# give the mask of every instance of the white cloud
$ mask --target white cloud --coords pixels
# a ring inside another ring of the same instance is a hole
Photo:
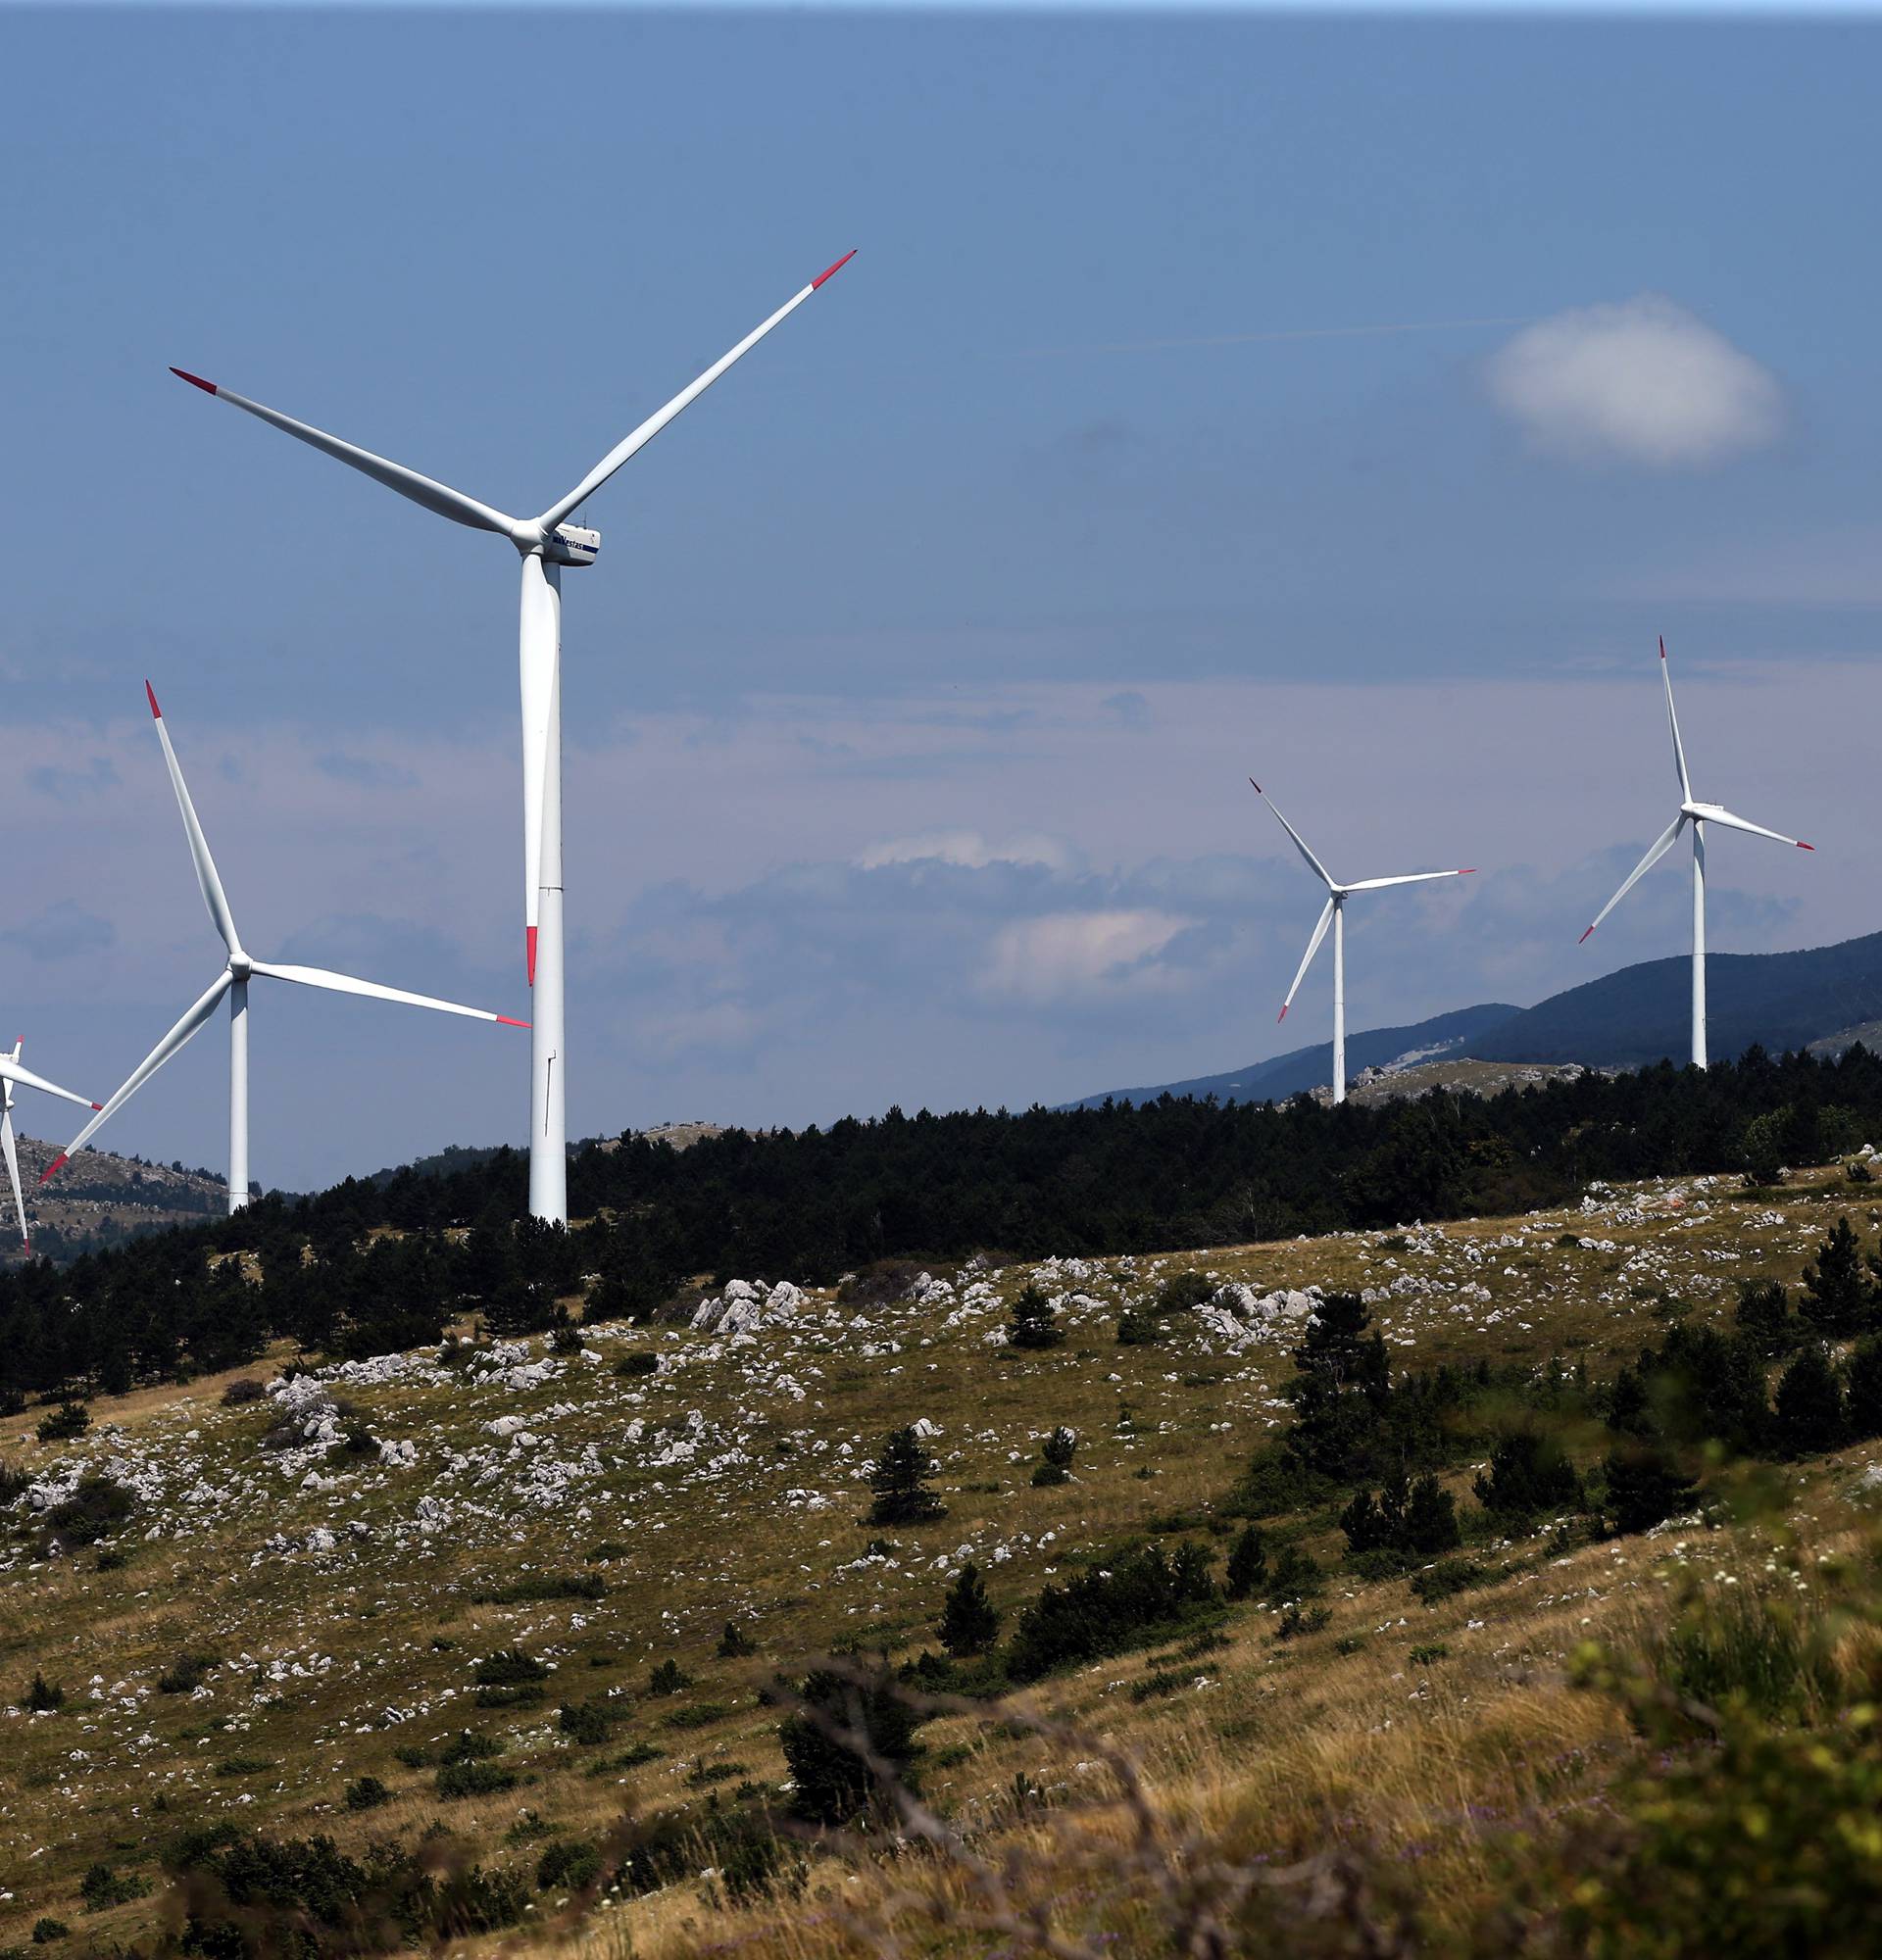
[[[1587,460],[1620,460],[1658,468],[1702,466],[1767,444],[1782,431],[1784,396],[1774,375],[1695,316],[1662,295],[1643,294],[1625,302],[1563,312],[1526,327],[1492,357],[1486,377],[1492,400],[1541,451]]]
[[[995,863],[1038,865],[1055,870],[1068,869],[1071,856],[1061,842],[1041,834],[1020,835],[995,844],[972,830],[949,830],[890,840],[866,848],[855,860],[862,869],[875,869],[893,865],[934,861],[978,870]]]
[[[1190,921],[1183,917],[1150,909],[1120,909],[1048,914],[1008,924],[994,936],[992,968],[985,978],[989,991],[1022,1000],[1040,1002],[1090,993],[1097,989],[1167,979],[1150,962]]]

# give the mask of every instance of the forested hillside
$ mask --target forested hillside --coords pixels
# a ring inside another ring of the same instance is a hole
[[[1141,1108],[889,1116],[793,1133],[708,1136],[683,1152],[636,1136],[581,1148],[570,1166],[570,1231],[523,1226],[525,1163],[507,1150],[447,1177],[401,1171],[383,1183],[351,1180],[312,1199],[258,1201],[237,1218],[158,1235],[133,1247],[0,1276],[0,1383],[18,1393],[89,1380],[106,1389],[236,1364],[272,1335],[289,1335],[312,1352],[366,1355],[435,1340],[448,1321],[474,1311],[498,1334],[549,1328],[570,1298],[612,1318],[647,1314],[695,1276],[786,1278],[816,1285],[881,1258],[954,1259],[981,1250],[1015,1257],[1189,1249],[1521,1209],[1562,1200],[1594,1179],[1742,1170],[1819,1161],[1882,1137],[1882,1061],[1859,1048],[1835,1060],[1756,1053],[1708,1072],[1660,1066],[1481,1098],[1441,1093],[1377,1108],[1163,1101]]]

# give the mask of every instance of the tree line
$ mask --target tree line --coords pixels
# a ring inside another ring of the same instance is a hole
[[[409,1169],[296,1199],[267,1197],[231,1219],[180,1226],[58,1266],[44,1259],[0,1276],[0,1394],[51,1393],[85,1384],[104,1391],[239,1364],[282,1335],[317,1354],[363,1354],[422,1344],[469,1311],[500,1335],[555,1326],[559,1300],[582,1296],[591,1316],[649,1315],[691,1277],[768,1276],[819,1285],[882,1259],[956,1260],[981,1250],[1009,1259],[1168,1250],[1548,1206],[1576,1197],[1591,1180],[1731,1171],[1773,1180],[1784,1165],[1819,1162],[1882,1134],[1882,1061],[1859,1047],[1833,1060],[1752,1052],[1707,1072],[1670,1065],[1514,1089],[1488,1099],[1440,1091],[1384,1106],[1231,1103],[1171,1098],[1087,1109],[903,1114],[789,1132],[728,1132],[680,1150],[634,1135],[583,1145],[570,1158],[570,1231],[523,1219],[527,1161],[507,1148],[439,1176]]]

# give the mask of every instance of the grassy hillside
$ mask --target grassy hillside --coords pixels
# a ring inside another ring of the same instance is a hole
[[[79,1153],[56,1183],[41,1186],[37,1178],[62,1147],[22,1134],[17,1144],[35,1253],[61,1259],[114,1246],[150,1231],[225,1212],[226,1181],[208,1171],[160,1164],[93,1149]],[[24,1258],[8,1194],[0,1197],[0,1266],[20,1263]]]
[[[1286,1905],[1291,1952],[1465,1950],[1515,1885],[1517,1847],[1601,1802],[1642,1747],[1621,1699],[1570,1682],[1574,1654],[1593,1639],[1632,1652],[1698,1584],[1814,1599],[1869,1523],[1874,1444],[1770,1474],[1710,1522],[1610,1541],[1550,1520],[1473,1541],[1474,1584],[1425,1604],[1408,1581],[1341,1566],[1337,1507],[1315,1496],[1272,1528],[1328,1569],[1322,1626],[1252,1601],[1219,1605],[1170,1637],[1047,1677],[1001,1711],[946,1714],[923,1729],[920,1780],[938,1833],[966,1833],[966,1850],[897,1859],[880,1834],[857,1847],[790,1843],[796,1896],[743,1898],[724,1836],[594,1901],[535,1879],[544,1851],[673,1812],[708,1832],[782,1798],[775,1677],[831,1648],[917,1654],[964,1561],[974,1560],[1009,1627],[1041,1587],[1111,1567],[1130,1541],[1226,1548],[1243,1473],[1291,1416],[1281,1396],[1309,1302],[1280,1289],[1366,1289],[1394,1369],[1582,1363],[1600,1377],[1674,1327],[1726,1322],[1741,1280],[1796,1277],[1843,1209],[1874,1250],[1876,1212],[1833,1170],[1771,1194],[1711,1180],[1602,1189],[1558,1213],[1176,1255],[1011,1267],[837,1294],[754,1291],[719,1328],[585,1327],[575,1352],[536,1344],[354,1362],[246,1396],[225,1375],[95,1403],[92,1431],[65,1444],[33,1441],[43,1407],[0,1422],[7,1540],[0,1565],[0,1678],[11,1705],[38,1672],[64,1703],[0,1723],[0,1949],[58,1920],[50,1950],[150,1937],[168,1896],[160,1855],[186,1831],[231,1824],[282,1840],[324,1836],[357,1860],[386,1841],[518,1880],[508,1916],[609,1960],[721,1948],[798,1957],[890,1949],[871,1916],[907,1920],[916,1951],[1034,1951],[1038,1906],[1062,1954],[1164,1952],[1209,1874],[1244,1873],[1226,1951]],[[867,1467],[887,1430],[922,1422],[946,1517],[916,1526],[867,1527]],[[1119,1345],[1118,1313],[1184,1270],[1249,1286],[1265,1307],[1171,1313],[1158,1342]],[[132,1508],[90,1544],[47,1554],[47,1509],[91,1472],[132,1493]],[[1036,1278],[1068,1339],[1037,1354],[1004,1345],[1011,1301]],[[1062,1424],[1079,1437],[1069,1482],[1035,1487],[1044,1437]],[[457,1776],[439,1763],[467,1728],[497,1752]],[[538,1684],[481,1686],[518,1650],[548,1671]],[[1381,1943],[1401,1905],[1419,1916],[1416,1944]],[[349,1809],[368,1777],[386,1800]],[[729,1622],[755,1650],[723,1652]],[[1444,1477],[1467,1495],[1470,1462]]]

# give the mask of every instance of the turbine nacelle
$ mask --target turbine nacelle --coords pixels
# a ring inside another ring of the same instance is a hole
[[[509,533],[513,542],[525,557],[534,555],[561,566],[579,567],[594,564],[600,548],[601,534],[597,529],[562,522],[549,529],[537,518],[515,523]]]

